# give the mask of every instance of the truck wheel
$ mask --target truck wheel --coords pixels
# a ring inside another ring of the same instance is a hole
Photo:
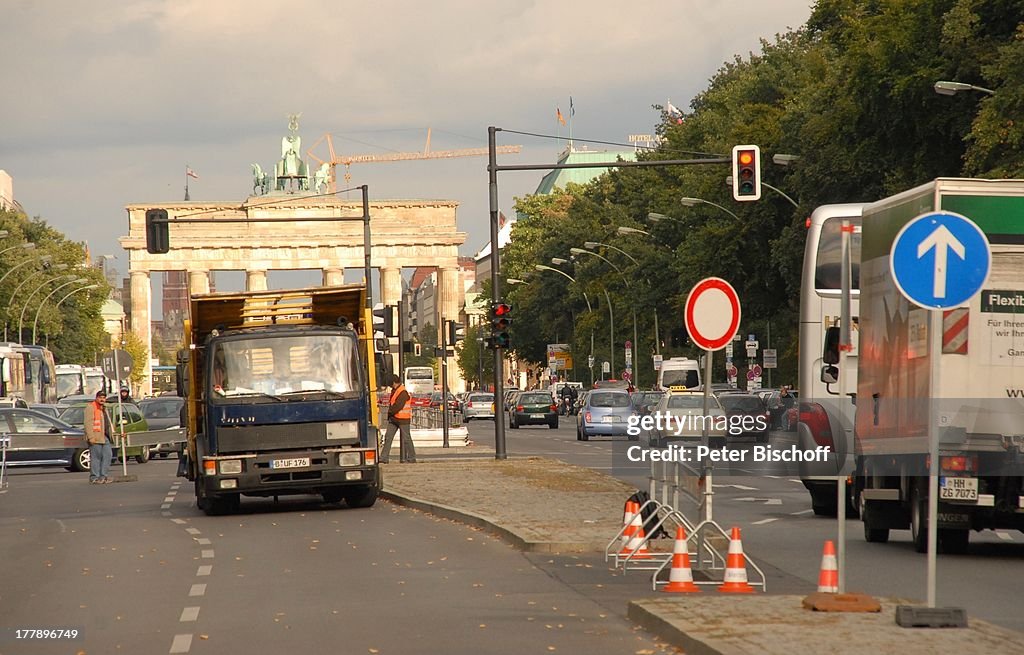
[[[209,516],[215,516],[224,515],[236,512],[240,509],[240,495],[235,493],[206,499],[206,506],[203,511]]]
[[[138,464],[142,464],[147,463],[150,459],[150,453],[147,447],[143,447],[142,453],[135,456],[135,459]]]
[[[207,509],[208,501],[202,487],[199,476],[197,476],[194,481],[195,494],[197,507],[205,512]]]
[[[928,538],[927,511],[927,499],[925,494],[915,487],[912,493],[911,506],[911,535],[915,550],[920,553],[927,552]]]
[[[939,529],[938,534],[938,539],[942,552],[952,554],[964,554],[968,551],[969,543],[969,530],[963,529]]]
[[[377,486],[371,485],[365,485],[345,490],[344,497],[347,504],[350,508],[367,508],[372,506],[376,501],[378,494],[378,490]]]
[[[813,512],[817,516],[835,517],[837,514],[837,508],[836,491],[829,489],[824,490],[817,489],[810,491]]]

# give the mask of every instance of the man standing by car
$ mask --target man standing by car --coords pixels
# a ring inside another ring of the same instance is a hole
[[[392,393],[389,400],[388,415],[388,427],[381,455],[381,463],[388,463],[390,452],[396,431],[400,432],[400,461],[404,463],[416,463],[415,450],[411,437],[410,425],[411,419],[411,399],[398,375],[393,375],[391,382]]]
[[[89,444],[90,454],[90,484],[106,484],[110,482],[109,472],[112,456],[112,446],[113,436],[110,418],[106,411],[106,392],[102,389],[96,392],[95,400],[86,405],[83,420],[86,439]]]

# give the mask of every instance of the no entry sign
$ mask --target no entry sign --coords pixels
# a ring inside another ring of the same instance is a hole
[[[685,326],[690,338],[696,345],[705,350],[716,351],[721,349],[731,342],[738,329],[741,312],[739,300],[735,290],[730,284],[721,278],[706,278],[695,285],[687,298],[684,314]]]

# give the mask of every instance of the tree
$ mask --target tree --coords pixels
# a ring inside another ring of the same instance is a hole
[[[139,337],[134,332],[126,331],[122,336],[122,343],[120,347],[126,351],[132,358],[133,363],[129,377],[129,381],[134,385],[140,385],[145,379],[145,370],[149,355],[147,347]]]
[[[486,388],[493,378],[493,351],[487,349],[483,343],[477,339],[486,339],[485,327],[477,326],[471,326],[466,329],[465,339],[455,346],[457,364],[464,379],[468,381],[477,380],[479,384],[478,388]],[[479,379],[482,362],[483,380]]]

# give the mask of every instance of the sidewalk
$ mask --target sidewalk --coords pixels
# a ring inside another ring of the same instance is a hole
[[[471,445],[454,451],[438,448],[416,449],[421,463],[384,465],[384,499],[492,531],[524,551],[553,552],[601,552],[622,526],[624,501],[636,489],[608,475],[555,460],[537,457],[494,460],[494,449]],[[740,655],[758,653],[788,655],[795,653],[899,653],[903,655],[933,655],[937,652],[955,652],[961,655],[1024,652],[1024,635],[969,617],[969,629],[907,629],[896,626],[894,618],[895,599],[882,599],[882,612],[876,614],[820,613],[802,609],[799,596],[763,595],[721,597],[709,588],[697,595],[655,593],[630,603],[628,615],[633,621],[689,653]],[[808,594],[816,590],[808,584]]]

